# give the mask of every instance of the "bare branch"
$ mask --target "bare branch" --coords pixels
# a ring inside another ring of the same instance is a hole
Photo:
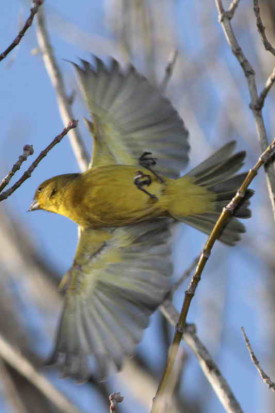
[[[171,77],[177,60],[178,54],[178,50],[175,50],[172,56],[167,65],[165,70],[165,74],[163,79],[159,87],[159,89],[161,93],[164,93],[167,87],[167,85]]]
[[[197,358],[206,378],[209,382],[217,396],[227,412],[237,413],[241,413],[242,410],[229,385],[211,356],[207,349],[201,341],[198,336],[194,325],[187,325],[184,330],[183,337],[184,340],[191,349]],[[162,313],[173,326],[177,325],[179,314],[176,310],[171,301],[167,299],[160,307]]]
[[[242,327],[241,329],[243,334],[246,345],[250,355],[252,361],[259,373],[259,374],[264,382],[265,382],[272,391],[275,391],[275,383],[271,381],[270,377],[267,375],[261,367],[260,363],[255,354],[252,348],[249,340],[245,332],[245,329]]]
[[[15,384],[14,383],[7,368],[7,366],[1,358],[0,361],[0,370],[1,384],[4,388],[8,402],[9,406],[17,413],[28,413],[27,410],[24,405],[23,401],[21,399]]]
[[[226,412],[239,413],[243,411],[240,406],[228,384],[214,361],[208,351],[204,345],[200,340],[196,334],[195,329],[193,325],[187,325],[187,333],[184,334],[184,340],[194,352],[205,375],[223,406]]]
[[[239,1],[241,0],[232,0],[232,1],[227,11],[224,11],[224,12],[229,20],[231,20],[234,16],[236,10],[239,4]]]
[[[38,11],[39,7],[43,4],[43,0],[33,0],[33,2],[34,6],[30,9],[30,14],[23,27],[14,40],[8,47],[7,49],[0,54],[0,62],[19,44],[26,32],[30,27],[32,24],[34,18]]]
[[[207,240],[200,256],[198,264],[189,286],[185,293],[185,297],[182,306],[181,312],[178,321],[173,341],[170,347],[166,366],[157,391],[154,404],[157,404],[157,400],[159,397],[161,400],[169,387],[169,383],[173,374],[175,364],[180,343],[182,339],[186,322],[187,315],[189,311],[191,303],[200,280],[204,268],[211,253],[214,244],[221,232],[232,216],[237,207],[243,199],[250,183],[255,177],[260,167],[266,162],[267,162],[274,153],[275,145],[275,138],[267,149],[263,152],[254,166],[248,173],[242,184],[231,201],[227,205],[223,210]],[[153,407],[152,413],[158,412]]]
[[[199,256],[197,256],[193,261],[190,266],[186,269],[182,275],[174,284],[171,289],[171,291],[172,293],[177,290],[186,279],[189,278],[192,272],[196,266],[198,262],[199,258]]]
[[[224,9],[222,0],[215,0],[220,22],[224,31],[225,36],[228,43],[231,48],[232,52],[236,57],[240,64],[246,77],[251,100],[250,107],[254,116],[259,141],[262,153],[267,148],[268,142],[266,130],[262,114],[261,108],[259,104],[258,92],[256,83],[254,70],[246,57],[235,36],[229,19]],[[269,194],[274,216],[275,219],[275,170],[274,165],[270,164],[265,166],[266,175]],[[274,82],[273,82],[266,92],[267,94]]]
[[[257,108],[260,110],[263,108],[265,101],[266,98],[275,81],[275,66],[272,72],[268,78],[266,82],[265,86],[259,96],[257,104]]]
[[[124,399],[124,397],[118,392],[110,394],[109,398],[110,406],[110,413],[116,413],[117,411],[117,407],[118,403],[121,403]]]
[[[44,149],[30,166],[24,173],[18,181],[10,188],[6,191],[1,193],[0,196],[0,202],[8,198],[17,188],[21,186],[23,182],[27,180],[31,175],[33,171],[38,165],[41,161],[56,144],[58,144],[71,129],[76,128],[78,121],[74,120],[72,120],[68,125],[68,126],[64,128],[62,132],[54,138],[52,142]]]
[[[275,57],[275,49],[268,40],[265,32],[265,28],[262,21],[260,14],[260,11],[259,4],[258,0],[253,0],[254,7],[253,7],[256,19],[256,24],[264,46],[266,50],[273,54]]]
[[[47,31],[43,8],[41,8],[37,17],[37,38],[45,66],[53,86],[56,92],[60,114],[64,124],[65,125],[74,117],[72,112],[70,99],[66,94],[64,81],[60,69],[57,64]],[[78,131],[72,130],[69,135],[71,145],[81,171],[83,171],[87,169],[89,161],[89,157],[84,146]]]
[[[33,146],[31,145],[25,145],[23,148],[23,154],[19,156],[18,160],[13,166],[9,173],[3,178],[0,184],[0,191],[1,193],[6,186],[7,186],[14,175],[20,168],[22,166],[23,162],[25,162],[29,156],[33,154]]]
[[[66,397],[59,392],[47,379],[37,372],[37,371],[24,356],[19,353],[0,335],[0,355],[6,362],[27,379],[49,399],[60,411],[68,413],[77,413],[79,412]]]

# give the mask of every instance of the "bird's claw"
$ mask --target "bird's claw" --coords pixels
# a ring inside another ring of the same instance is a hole
[[[144,152],[139,158],[139,164],[145,168],[155,166],[157,162],[156,162],[157,160],[158,159],[148,155],[152,155],[152,152]]]
[[[152,172],[159,182],[163,183],[164,182],[163,179],[151,168],[157,164],[157,158],[155,158],[151,156],[149,156],[153,154],[150,152],[144,152],[139,158],[139,165],[147,169],[151,172]]]
[[[134,178],[134,183],[138,189],[145,193],[151,198],[156,200],[158,199],[156,196],[145,189],[144,186],[148,186],[152,183],[152,179],[150,175],[146,174],[145,174],[141,171],[137,171],[137,173],[135,177]]]

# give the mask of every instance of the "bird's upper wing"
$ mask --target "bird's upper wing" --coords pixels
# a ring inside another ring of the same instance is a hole
[[[115,163],[120,164],[137,165],[139,157],[146,151],[151,152],[158,159],[157,168],[161,174],[175,179],[187,163],[189,146],[188,141],[188,133],[181,118],[168,100],[160,94],[159,90],[148,82],[146,78],[136,72],[135,68],[131,66],[123,72],[116,61],[112,60],[109,68],[100,59],[95,58],[96,63],[94,69],[89,62],[83,60],[81,66],[75,65],[79,80],[81,89],[91,114],[93,122],[87,122],[94,137],[94,152],[92,166],[98,166]]]
[[[119,369],[125,356],[133,354],[135,346],[140,340],[143,330],[147,327],[151,313],[160,305],[169,289],[169,277],[172,271],[170,259],[169,234],[168,225],[164,219],[151,222],[143,223],[108,231],[87,229],[82,232],[74,263],[67,276],[66,294],[63,311],[57,333],[56,344],[50,363],[56,363],[62,370],[64,375],[72,376],[79,380],[86,380],[91,372],[95,372],[99,379],[104,379],[113,371]]]

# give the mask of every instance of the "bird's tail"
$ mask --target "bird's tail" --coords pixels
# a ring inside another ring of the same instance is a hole
[[[232,155],[236,142],[232,141],[224,146],[203,162],[181,178],[170,182],[167,189],[168,211],[172,217],[193,227],[207,234],[211,232],[222,210],[233,197],[247,174],[243,173],[236,175],[234,174],[242,167],[246,152],[240,152]],[[224,229],[219,238],[224,244],[233,245],[240,239],[240,234],[245,232],[245,227],[238,219],[233,218]],[[241,218],[247,218],[251,216],[251,212],[249,208],[249,199],[252,195],[254,191],[248,190],[241,204],[234,213],[234,217]]]

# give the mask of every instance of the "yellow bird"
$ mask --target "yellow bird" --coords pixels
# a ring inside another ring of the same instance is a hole
[[[62,285],[66,290],[64,307],[57,332],[56,342],[51,361],[60,367],[65,375],[72,376],[79,380],[86,380],[92,370],[101,379],[107,378],[110,373],[121,368],[125,356],[133,354],[152,313],[161,304],[169,290],[169,277],[173,271],[170,258],[169,229],[171,222],[181,221],[209,234],[222,209],[232,197],[244,178],[244,174],[235,174],[242,166],[246,152],[233,153],[235,142],[228,143],[185,176],[179,174],[188,161],[188,132],[177,112],[166,98],[131,66],[124,72],[114,59],[109,66],[97,58],[94,66],[83,60],[81,66],[75,65],[81,89],[93,120],[87,124],[94,137],[94,148],[91,166],[86,172],[56,176],[42,183],[36,191],[30,210],[42,209],[64,215],[78,224],[80,228],[80,239],[72,267],[64,277]],[[234,245],[246,228],[234,217],[219,238],[225,244]],[[248,191],[243,203],[235,215],[242,218],[249,218],[248,199],[253,192]]]

